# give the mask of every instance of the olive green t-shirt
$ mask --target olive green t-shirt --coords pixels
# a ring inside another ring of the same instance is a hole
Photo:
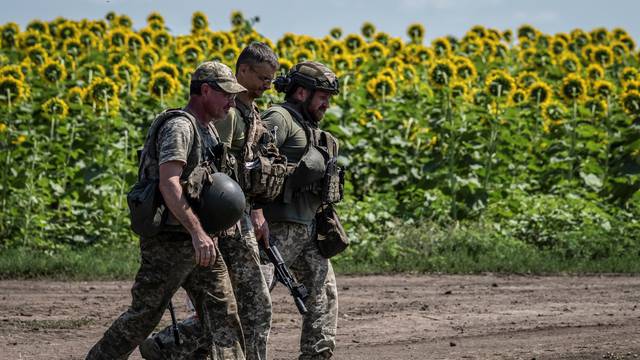
[[[273,131],[275,128],[276,144],[281,154],[285,154],[288,163],[295,163],[299,162],[303,155],[308,141],[304,129],[300,123],[289,114],[287,110],[279,106],[273,106],[264,112],[261,117],[268,130]],[[309,225],[315,217],[316,212],[321,204],[321,200],[320,196],[309,192],[295,192],[291,203],[286,203],[279,201],[263,205],[263,211],[266,219],[270,222],[291,222]]]
[[[242,116],[241,112],[236,108],[231,108],[225,118],[214,124],[217,130],[221,141],[223,143],[229,148],[232,155],[236,158],[239,163],[244,160],[239,158],[245,143],[246,123]]]

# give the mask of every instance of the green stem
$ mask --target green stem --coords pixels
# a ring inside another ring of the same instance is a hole
[[[570,162],[568,178],[569,182],[573,180],[575,164],[575,151],[577,139],[576,140],[577,134],[576,130],[577,108],[577,101],[575,96],[573,100],[573,105],[572,118],[570,127],[571,135],[570,133],[571,138],[570,149]]]

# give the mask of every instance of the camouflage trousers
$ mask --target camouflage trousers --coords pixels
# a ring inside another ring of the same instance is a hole
[[[260,261],[257,243],[249,215],[245,214],[241,221],[241,232],[234,236],[221,238],[219,242],[220,250],[228,267],[232,285],[238,307],[238,312],[243,331],[246,347],[245,356],[247,360],[267,360],[267,342],[271,324],[271,300],[268,287],[260,268]],[[182,322],[179,326],[183,343],[179,347],[175,346],[172,332],[169,326],[154,336],[154,340],[162,346],[162,352],[166,358],[170,358],[170,354],[184,354],[193,353],[193,355],[180,357],[182,359],[201,359],[206,352],[202,348],[203,341],[197,318],[191,318]]]
[[[236,306],[227,269],[221,256],[217,256],[215,262],[206,268],[195,264],[194,251],[189,234],[166,232],[152,238],[142,238],[140,242],[141,264],[131,291],[132,295],[132,304],[110,327],[90,351],[86,359],[92,360],[97,359],[127,359],[134,349],[154,330],[166,309],[171,298],[180,287],[184,288],[193,301],[203,323],[208,338],[207,343],[215,359],[244,359],[243,353],[244,343]]]
[[[320,254],[312,236],[313,226],[287,222],[268,223],[271,237],[280,251],[283,259],[299,282],[303,283],[309,292],[309,297],[305,300],[305,305],[308,311],[303,317],[300,341],[300,360],[319,359],[331,358],[335,347],[335,340],[337,328],[338,302],[336,279],[330,261]],[[266,274],[266,278],[272,278],[273,274]],[[274,268],[269,268],[271,272]]]

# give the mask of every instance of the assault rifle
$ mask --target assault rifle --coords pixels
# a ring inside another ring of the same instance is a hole
[[[302,283],[298,283],[290,272],[281,255],[278,249],[273,243],[272,239],[269,239],[270,248],[263,248],[267,255],[270,261],[274,266],[274,274],[277,281],[287,287],[294,300],[296,306],[301,314],[306,314],[307,310],[304,304],[304,300],[308,297],[308,292],[306,288]]]

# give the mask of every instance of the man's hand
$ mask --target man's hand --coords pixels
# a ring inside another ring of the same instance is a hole
[[[216,249],[217,237],[209,237],[205,232],[199,232],[201,233],[192,234],[192,242],[195,252],[195,260],[198,265],[205,267],[210,265],[214,263],[217,255]]]
[[[263,213],[262,209],[256,209],[251,211],[251,218],[254,231],[257,241],[262,241],[265,248],[269,248],[269,231],[268,224],[265,219]]]

